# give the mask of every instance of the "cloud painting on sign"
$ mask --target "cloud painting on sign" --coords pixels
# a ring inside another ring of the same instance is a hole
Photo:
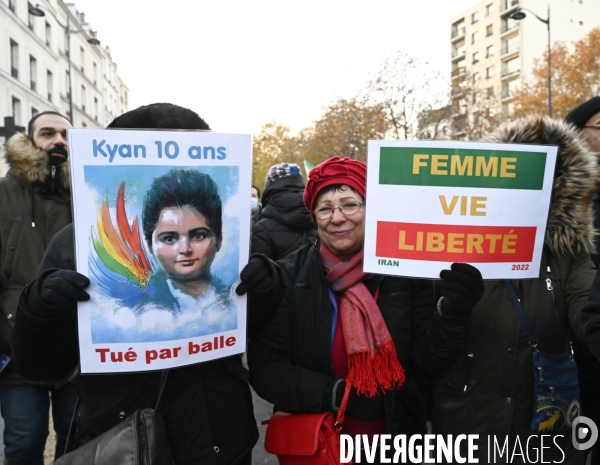
[[[85,183],[97,199],[97,220],[91,229],[88,261],[92,286],[91,330],[93,343],[148,342],[181,339],[208,335],[238,328],[237,309],[232,299],[232,286],[239,274],[239,218],[229,214],[228,200],[238,193],[238,167],[207,167],[199,168],[152,166],[85,166],[84,172]]]

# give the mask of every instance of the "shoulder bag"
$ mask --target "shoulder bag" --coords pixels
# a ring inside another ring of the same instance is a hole
[[[567,431],[571,428],[573,421],[581,414],[578,373],[571,342],[571,353],[562,355],[549,354],[540,352],[537,347],[537,341],[531,329],[524,311],[510,280],[505,280],[513,304],[516,309],[533,351],[533,373],[534,385],[531,429],[535,432],[549,432],[553,433]]]
[[[268,423],[265,441],[265,451],[278,456],[280,465],[340,465],[340,434],[351,386],[347,384],[335,422],[332,412],[300,414],[281,412],[274,413]]]
[[[67,453],[55,461],[55,465],[175,465],[171,454],[165,426],[162,418],[158,412],[159,405],[167,378],[168,373],[165,369],[162,373],[158,400],[154,409],[148,408],[136,411],[109,430],[82,446]],[[67,441],[66,451],[71,450],[74,442],[75,419],[72,420]],[[76,405],[75,414],[78,410]]]

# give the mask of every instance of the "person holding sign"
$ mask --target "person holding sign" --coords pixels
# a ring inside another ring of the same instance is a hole
[[[247,374],[240,356],[232,356],[170,370],[162,396],[160,413],[163,418],[174,462],[178,465],[215,464],[251,464],[251,450],[258,438]],[[13,334],[15,362],[21,374],[29,379],[60,380],[80,364],[77,330],[77,302],[90,299],[87,290],[91,280],[75,271],[73,225],[61,230],[50,243],[36,279],[29,283],[20,298],[18,316]],[[179,291],[189,299],[219,287],[208,278],[212,260],[220,247],[221,239],[219,199],[209,179],[187,173],[183,170],[176,170],[163,176],[157,183],[178,184],[180,189],[198,192],[198,186],[204,183],[210,199],[201,206],[186,200],[176,205],[166,201],[160,186],[154,186],[145,205],[147,223],[143,229],[160,266],[155,279],[170,280],[172,288],[164,282],[155,285],[169,288],[169,295],[139,305],[138,311],[143,314],[148,310],[147,305],[160,305],[174,312],[176,302],[183,308],[175,296]],[[77,428],[76,445],[80,447],[109,430],[135,411],[156,405],[161,377],[161,371],[131,373],[84,375],[78,377],[79,406],[75,418]],[[208,130],[208,125],[193,111],[170,104],[153,104],[130,111],[114,120],[108,128],[150,128]],[[254,276],[270,283],[270,296],[261,301],[266,304],[271,300],[279,303],[280,293],[275,290],[281,286],[277,264],[256,259],[244,290],[251,300],[263,289],[251,280]],[[187,257],[181,263],[173,259],[175,244],[181,244]],[[249,336],[253,335],[262,326],[249,317]],[[186,288],[181,282],[192,276]]]
[[[549,215],[545,235],[539,278],[486,281],[485,293],[473,310],[471,327],[465,348],[451,371],[434,384],[432,416],[434,434],[480,434],[474,456],[481,463],[543,463],[584,464],[583,452],[574,449],[571,437],[571,425],[582,410],[577,396],[578,384],[563,386],[556,377],[560,374],[564,379],[575,370],[533,365],[539,357],[549,359],[546,354],[565,357],[572,361],[572,343],[581,336],[581,312],[587,301],[594,274],[594,268],[589,255],[594,249],[594,234],[592,209],[598,172],[594,155],[582,143],[573,127],[547,117],[535,116],[503,124],[487,138],[489,142],[499,142],[558,146],[558,157],[553,181]],[[495,436],[500,445],[494,458],[492,441]],[[497,453],[506,443],[508,452],[499,458]],[[517,204],[507,208],[520,208]]]
[[[288,283],[279,309],[269,324],[250,344],[248,357],[252,384],[257,393],[281,410],[300,413],[338,411],[347,384],[351,386],[344,425],[344,434],[408,434],[423,434],[426,430],[426,407],[417,379],[432,379],[447,372],[461,351],[467,335],[471,310],[483,293],[484,287],[480,272],[468,264],[456,264],[441,273],[444,298],[437,309],[428,285],[422,280],[365,274],[362,269],[366,200],[366,165],[356,160],[334,157],[313,168],[304,195],[304,202],[318,227],[318,241],[307,245],[279,262]]]

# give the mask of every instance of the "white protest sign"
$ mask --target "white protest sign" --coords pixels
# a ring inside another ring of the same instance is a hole
[[[513,279],[538,277],[550,200],[557,148],[552,146],[424,141],[368,141],[367,200],[364,255],[364,271],[392,275],[429,278],[438,278],[440,271],[454,262],[466,262],[478,267],[485,279]]]
[[[193,131],[69,130],[70,164],[72,179],[77,270],[90,278],[90,301],[79,303],[78,319],[81,373],[133,372],[165,369],[207,361],[244,352],[246,345],[246,298],[237,296],[233,290],[240,271],[248,260],[250,225],[251,155],[251,136]]]

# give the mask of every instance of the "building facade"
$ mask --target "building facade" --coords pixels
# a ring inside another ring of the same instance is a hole
[[[39,112],[53,110],[70,117],[75,128],[104,128],[113,118],[128,110],[128,89],[118,75],[116,66],[107,47],[91,44],[87,40],[95,38],[95,33],[87,22],[84,13],[77,11],[75,4],[56,0],[0,0],[0,126],[4,126],[4,118],[12,116],[16,126],[25,127],[30,118]],[[42,17],[31,15],[29,9],[37,5],[46,14]],[[5,174],[6,168],[3,158],[0,167],[0,176]],[[68,114],[72,97],[73,115]],[[69,73],[69,43],[71,64]],[[4,144],[4,138],[0,135],[0,144]]]
[[[501,111],[504,116],[512,112],[511,100],[516,89],[531,76],[535,59],[544,58],[548,45],[548,32],[547,25],[535,17],[532,12],[545,21],[550,10],[550,31],[551,43],[561,41],[568,45],[582,38],[600,23],[600,0],[483,0],[451,20],[451,74],[453,83],[464,81],[472,90],[468,94],[470,101],[462,106],[472,106],[470,114],[477,108],[485,108],[493,113]],[[508,17],[519,8],[525,9],[526,17],[518,21]],[[456,118],[464,113],[459,106],[453,109]]]

